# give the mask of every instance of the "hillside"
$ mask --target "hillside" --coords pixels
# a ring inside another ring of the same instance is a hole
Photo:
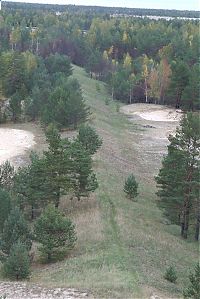
[[[63,202],[61,206],[74,221],[78,232],[78,241],[75,250],[65,261],[50,265],[43,265],[35,267],[31,278],[31,283],[36,283],[51,287],[71,287],[87,291],[98,298],[149,298],[153,294],[159,295],[163,298],[177,298],[181,297],[182,290],[187,280],[188,273],[195,263],[198,257],[198,244],[193,243],[190,238],[186,241],[181,239],[179,235],[179,227],[174,225],[168,225],[156,203],[154,176],[158,171],[163,154],[166,150],[167,139],[155,139],[151,129],[156,130],[154,123],[143,120],[137,117],[130,122],[125,115],[119,113],[115,103],[105,104],[105,101],[108,97],[104,84],[98,82],[101,91],[97,91],[97,81],[89,78],[83,69],[74,66],[74,76],[80,82],[84,96],[92,111],[91,123],[103,138],[103,145],[95,159],[95,168],[99,182],[99,187],[93,196],[80,202],[68,201],[67,205]],[[131,202],[125,198],[123,191],[124,180],[132,171],[140,183],[138,202]],[[165,268],[172,264],[176,265],[179,277],[177,284],[172,284],[163,279]],[[176,123],[158,122],[159,131],[168,130],[174,130]],[[154,128],[145,128],[150,124]]]

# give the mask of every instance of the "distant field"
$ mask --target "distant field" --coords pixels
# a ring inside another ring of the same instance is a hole
[[[88,290],[98,298],[149,298],[151,294],[160,295],[164,298],[180,298],[190,270],[198,260],[198,246],[192,240],[184,241],[179,236],[179,227],[172,225],[166,225],[161,212],[157,207],[156,202],[154,176],[160,166],[160,162],[165,147],[165,143],[153,143],[151,152],[149,140],[153,135],[149,137],[143,124],[149,123],[143,119],[130,122],[126,116],[119,113],[116,103],[111,102],[103,83],[98,82],[89,78],[83,69],[74,66],[74,75],[80,82],[86,102],[90,105],[92,111],[91,122],[103,139],[103,145],[99,152],[93,159],[99,182],[99,188],[90,198],[77,203],[63,200],[62,207],[76,224],[78,235],[78,242],[76,248],[66,260],[55,264],[35,267],[32,275],[31,282],[35,282],[49,286],[62,286]],[[125,198],[123,191],[124,180],[133,171],[140,185],[140,194],[137,202],[131,202]],[[179,275],[177,284],[172,284],[163,279],[163,275],[167,266],[172,264],[176,266]],[[159,124],[161,127],[171,129],[170,124]],[[104,104],[107,98],[110,105]]]

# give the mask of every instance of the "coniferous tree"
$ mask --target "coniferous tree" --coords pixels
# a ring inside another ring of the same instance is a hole
[[[160,205],[164,210],[167,217],[173,222],[181,225],[181,235],[183,238],[187,238],[191,217],[195,222],[199,204],[199,165],[200,143],[199,120],[198,115],[190,113],[183,117],[180,128],[177,128],[175,136],[169,136],[170,145],[168,147],[168,153],[163,161],[163,165],[156,179],[159,189],[158,194],[161,198]]]
[[[98,186],[98,182],[97,181],[96,176],[92,169],[92,159],[90,155],[87,150],[85,150],[81,143],[76,140],[75,141],[71,143],[70,151],[71,169],[72,169],[71,174],[71,179],[72,189],[74,194],[77,198],[79,201],[81,197],[85,197],[88,196],[89,192],[91,192],[95,191]]]
[[[133,200],[136,196],[137,198],[138,192],[138,183],[137,183],[135,178],[133,174],[132,174],[125,180],[124,191],[129,199]]]
[[[24,218],[24,217],[22,213],[18,207],[14,207],[11,211],[7,219],[4,223],[3,229],[2,233],[0,237],[0,249],[3,253],[3,256],[9,255],[12,247],[17,241],[21,242],[26,246],[27,250],[30,250],[32,243],[31,239],[32,237],[28,224]]]
[[[31,161],[29,165],[19,168],[17,172],[14,177],[14,182],[13,191],[17,198],[17,200],[21,208],[26,209],[29,207],[31,208],[31,219],[34,219],[34,213],[36,208],[43,208],[48,201],[49,200],[48,195],[48,190],[45,183],[46,181],[45,164],[43,158],[39,158],[36,153],[32,153],[30,157]]]
[[[198,262],[194,270],[194,273],[191,273],[189,276],[190,283],[188,287],[184,290],[183,294],[185,299],[191,298],[194,299],[199,299],[200,297],[200,266]]]
[[[4,223],[8,216],[10,212],[11,208],[11,198],[8,192],[4,190],[1,187],[0,189],[0,232],[2,232],[3,227]]]
[[[88,125],[82,125],[79,130],[78,137],[77,136],[78,141],[82,144],[86,151],[91,155],[95,154],[98,149],[102,144],[102,139],[99,137],[94,128],[93,128]]]
[[[47,260],[50,261],[52,258],[53,254],[59,253],[59,251],[66,251],[71,249],[74,247],[76,239],[75,227],[70,220],[66,218],[54,207],[50,205],[45,210],[35,223],[34,232],[35,236],[35,240],[43,245],[39,250],[47,256]]]
[[[12,279],[18,280],[28,278],[30,274],[30,261],[27,248],[24,244],[19,241],[18,242],[13,244],[10,250],[10,253],[8,257],[3,264],[3,273],[5,277]]]

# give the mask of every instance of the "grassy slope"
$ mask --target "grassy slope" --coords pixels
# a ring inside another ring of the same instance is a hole
[[[80,82],[86,102],[90,105],[93,113],[91,122],[103,138],[104,142],[103,146],[95,158],[95,167],[99,182],[99,188],[92,197],[79,203],[73,202],[63,202],[63,208],[66,212],[76,223],[78,234],[78,243],[76,249],[68,259],[62,262],[34,270],[32,281],[46,284],[73,287],[90,290],[93,294],[97,294],[98,298],[146,298],[154,289],[156,294],[165,294],[167,298],[181,296],[181,290],[185,282],[189,270],[194,264],[198,256],[197,244],[179,239],[179,229],[175,226],[167,226],[162,223],[162,215],[155,202],[155,186],[152,172],[145,168],[145,164],[141,162],[140,153],[137,149],[136,143],[140,142],[136,126],[128,121],[126,117],[116,112],[116,106],[113,102],[107,107],[104,100],[108,97],[104,84],[98,83],[101,91],[97,91],[95,80],[89,78],[81,68],[74,67],[74,75]],[[140,194],[136,203],[128,201],[123,194],[123,183],[126,176],[133,171],[140,183]],[[165,267],[172,264],[176,265],[179,275],[179,279],[176,285],[170,284],[162,278]]]

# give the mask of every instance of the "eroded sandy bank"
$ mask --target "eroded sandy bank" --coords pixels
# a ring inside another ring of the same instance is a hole
[[[27,149],[29,149],[34,146],[35,143],[34,138],[34,134],[28,131],[23,130],[19,129],[7,128],[0,128],[0,164],[1,164],[7,160],[11,161],[12,164],[16,164],[14,162],[14,158],[25,153]]]
[[[137,115],[146,120],[152,121],[169,122],[179,121],[182,115],[181,110],[175,110],[175,109],[160,105],[148,104],[133,104],[131,105],[124,106],[121,108],[121,112],[122,112],[129,115]]]

